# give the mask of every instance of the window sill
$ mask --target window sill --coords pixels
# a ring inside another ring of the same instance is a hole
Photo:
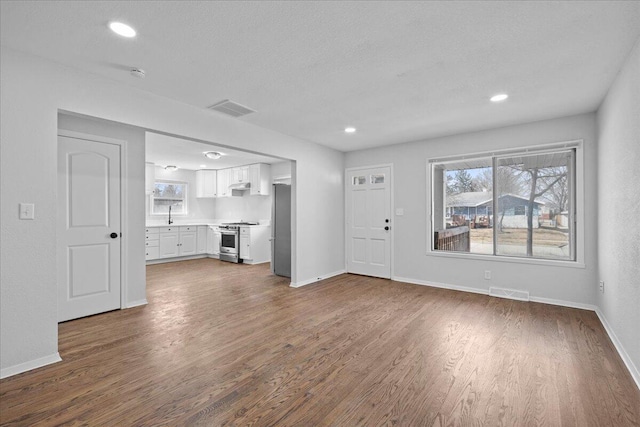
[[[427,256],[429,256],[475,260],[524,264],[550,266],[556,267],[585,269],[586,265],[582,262],[576,261],[554,260],[544,259],[535,259],[516,257],[511,257],[491,255],[439,251],[427,250]]]

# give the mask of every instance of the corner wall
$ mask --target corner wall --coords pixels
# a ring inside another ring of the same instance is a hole
[[[604,100],[597,113],[598,131],[598,230],[599,252],[599,279],[605,282],[604,293],[597,293],[598,313],[622,356],[634,376],[636,383],[640,387],[640,170],[640,43],[639,39]]]

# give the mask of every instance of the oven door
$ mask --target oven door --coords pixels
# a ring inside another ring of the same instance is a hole
[[[237,230],[221,230],[220,249],[220,259],[226,261],[235,262],[239,262],[238,252],[239,250],[239,234]]]

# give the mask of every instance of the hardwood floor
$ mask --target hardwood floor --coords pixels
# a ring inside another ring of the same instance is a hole
[[[514,426],[613,426],[640,425],[640,393],[593,312],[533,303],[526,303],[346,274],[298,289],[289,288],[287,280],[271,275],[267,265],[237,265],[208,259],[147,266],[149,305],[67,322],[59,325],[61,362],[0,381],[0,425],[174,426],[254,425],[345,426],[363,425],[442,426],[455,425]]]

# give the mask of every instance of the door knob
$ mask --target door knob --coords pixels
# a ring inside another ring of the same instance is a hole
[[[389,223],[389,219],[385,219],[385,223]]]
[[[386,226],[383,228],[387,231],[390,229],[388,228],[390,227]]]
[[[116,232],[112,232],[110,235],[111,238],[114,239],[118,237],[118,234]]]

